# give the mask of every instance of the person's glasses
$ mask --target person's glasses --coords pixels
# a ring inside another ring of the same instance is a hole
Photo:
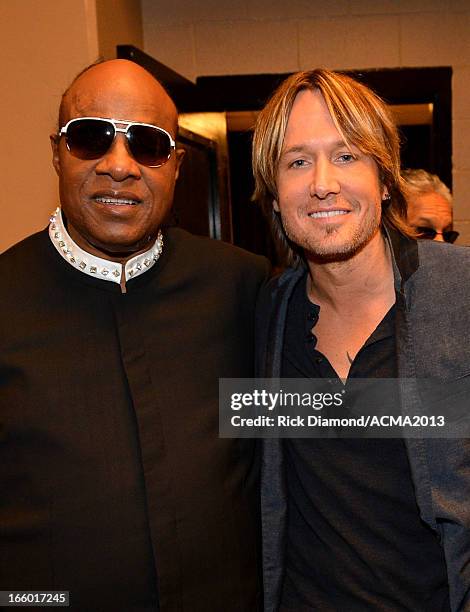
[[[71,120],[60,129],[58,136],[65,136],[67,148],[73,156],[83,160],[93,160],[104,156],[111,146],[118,132],[125,133],[129,150],[131,154],[138,163],[150,167],[160,167],[168,161],[175,146],[175,142],[169,133],[162,128],[150,124],[120,120],[95,117],[79,117]]]
[[[450,243],[454,243],[459,236],[459,232],[452,230],[442,232],[438,232],[434,229],[429,227],[417,227],[416,230],[420,236],[417,237],[424,239],[434,240],[437,235],[442,235],[444,241]]]

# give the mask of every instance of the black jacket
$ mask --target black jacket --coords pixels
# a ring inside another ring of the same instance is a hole
[[[254,307],[259,287],[267,272],[267,261],[225,244],[192,236],[176,228],[165,233],[163,254],[154,267],[128,283],[127,294],[121,294],[119,285],[82,274],[59,257],[45,231],[29,238],[0,256],[0,590],[70,590],[71,610],[149,611],[157,609],[170,612],[244,612],[257,610],[260,600],[258,573],[258,476],[253,440],[218,439],[218,377],[252,377],[253,373]]]
[[[387,238],[391,244],[396,294],[396,341],[399,377],[407,381],[401,388],[401,410],[404,415],[420,414],[420,409],[426,399],[418,389],[417,379],[436,379],[447,383],[447,388],[470,397],[470,249],[426,241],[411,241],[390,232]],[[447,565],[452,610],[470,610],[470,439],[460,439],[463,435],[470,437],[469,422],[457,425],[451,438],[443,439],[406,438],[406,445],[421,518],[436,532],[443,546]],[[266,612],[275,612],[279,605],[284,571],[286,488],[281,440],[267,439],[264,443],[262,467],[263,574]],[[261,377],[280,377],[284,330],[289,299],[296,284],[306,271],[301,265],[296,269],[289,269],[279,278],[272,281],[262,293],[258,313],[257,375]]]

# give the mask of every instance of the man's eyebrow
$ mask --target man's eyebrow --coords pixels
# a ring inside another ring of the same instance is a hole
[[[280,151],[282,156],[283,155],[291,153],[302,152],[306,150],[308,146],[304,145],[294,145]]]
[[[311,146],[307,142],[302,144],[295,144],[282,150],[281,152],[281,156],[292,153],[304,152],[305,151],[310,150]],[[343,139],[339,139],[328,144],[328,146],[332,149],[340,148],[345,147],[349,150],[355,146],[352,144],[349,146]]]

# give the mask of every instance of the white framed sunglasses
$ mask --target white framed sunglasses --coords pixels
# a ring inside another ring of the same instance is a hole
[[[97,117],[80,117],[69,120],[59,131],[58,137],[65,136],[67,148],[73,156],[83,160],[93,160],[104,156],[111,146],[118,132],[125,134],[129,150],[134,159],[140,164],[150,167],[159,167],[165,164],[170,158],[172,150],[175,149],[175,142],[170,134],[162,128],[151,124],[122,120]]]

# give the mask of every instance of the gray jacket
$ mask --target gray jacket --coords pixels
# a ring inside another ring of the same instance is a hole
[[[426,241],[409,240],[395,233],[386,232],[392,248],[396,294],[396,342],[399,379],[435,378],[449,382],[470,379],[470,249]],[[406,445],[420,516],[436,533],[444,549],[448,575],[452,611],[470,610],[470,439],[420,439],[406,438]],[[262,502],[265,612],[275,612],[279,606],[284,568],[286,497],[286,488],[281,440],[267,439],[264,443],[262,467]],[[288,302],[295,286],[306,270],[301,264],[297,269],[289,269],[266,288],[258,310],[258,377],[279,377],[281,372],[283,338]],[[408,384],[400,390],[402,414],[419,414],[423,399],[416,385]]]

